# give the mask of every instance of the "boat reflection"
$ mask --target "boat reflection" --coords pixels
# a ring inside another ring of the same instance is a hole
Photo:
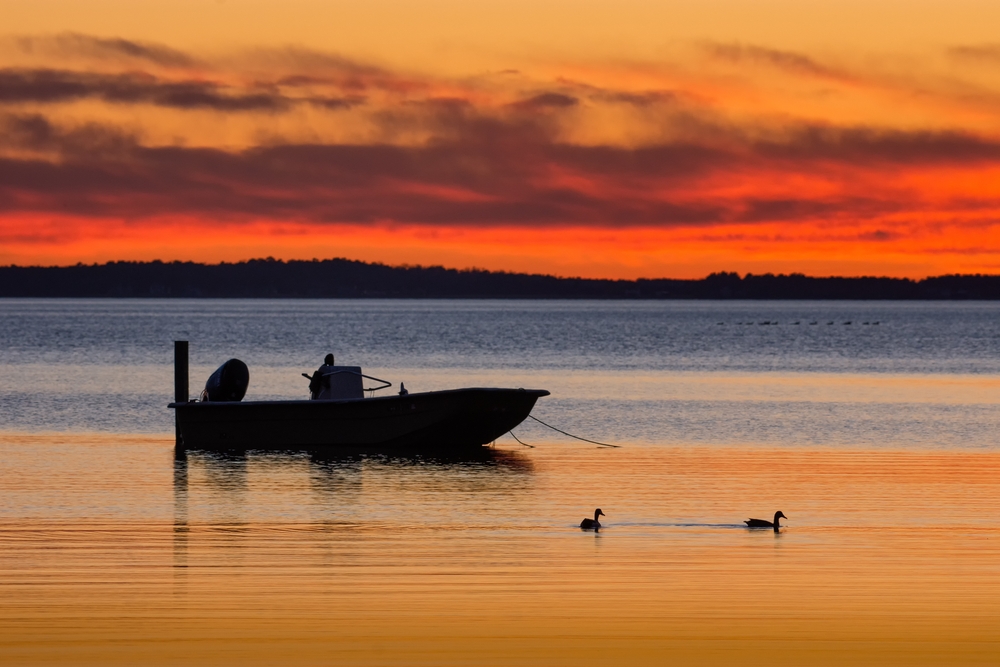
[[[458,456],[407,455],[372,452],[336,453],[312,450],[190,450],[175,457],[174,484],[176,522],[234,529],[243,522],[313,524],[335,522],[363,523],[398,503],[404,495],[434,503],[445,503],[467,494],[504,501],[522,494],[531,482],[533,462],[517,451],[482,448],[482,452]]]
[[[359,475],[362,471],[383,470],[410,471],[415,474],[426,473],[445,474],[449,472],[474,473],[485,475],[482,479],[486,481],[489,475],[514,476],[530,474],[533,469],[532,461],[518,451],[484,448],[480,451],[457,454],[409,454],[359,450],[346,453],[307,449],[264,450],[246,449],[204,450],[192,449],[175,451],[175,482],[182,482],[186,486],[190,471],[203,470],[206,484],[220,491],[235,492],[246,489],[250,467],[256,475],[269,470],[309,468],[315,476],[341,480],[350,475]]]
[[[309,531],[379,531],[388,517],[409,517],[408,503],[438,508],[442,512],[450,512],[474,495],[483,503],[500,506],[523,494],[532,483],[534,463],[521,452],[485,448],[481,451],[458,456],[393,454],[378,452],[337,452],[297,449],[276,451],[247,449],[177,451],[174,461],[174,535],[175,566],[187,566],[189,542],[197,537],[225,551],[238,546],[246,534],[289,529]]]

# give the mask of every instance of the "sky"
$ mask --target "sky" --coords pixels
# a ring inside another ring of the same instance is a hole
[[[286,260],[340,257],[398,265],[430,265],[607,278],[697,278],[719,271],[920,277],[950,273],[1000,273],[1000,3],[977,1],[601,0],[509,2],[239,0],[0,0],[0,265],[63,265],[121,260],[235,261],[268,256]]]

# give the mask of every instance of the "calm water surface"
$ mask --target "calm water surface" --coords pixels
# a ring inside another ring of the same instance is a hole
[[[104,301],[0,300],[0,658],[6,664],[343,664],[375,665],[834,664],[997,664],[1000,654],[1000,307],[994,304],[380,301]],[[217,364],[235,355],[251,366],[250,398],[304,397],[305,379],[326,352],[414,391],[461,386],[524,386],[550,389],[534,414],[570,432],[625,446],[599,449],[528,423],[514,431],[532,450],[507,437],[475,460],[332,456],[308,452],[194,452],[177,459],[171,441],[172,340],[191,340],[193,394]],[[778,508],[791,518],[782,533],[741,528],[747,516],[767,518]],[[598,535],[574,527],[598,505],[609,516]]]

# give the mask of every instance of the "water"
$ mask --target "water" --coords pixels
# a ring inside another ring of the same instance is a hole
[[[0,301],[0,658],[6,664],[356,664],[361,665],[846,664],[995,664],[1000,656],[1000,317],[995,304],[414,301]],[[340,457],[309,452],[194,452],[176,459],[171,437],[172,340],[191,340],[193,393],[221,361],[235,355],[250,364],[250,398],[300,398],[324,353],[416,391],[461,386],[520,386],[550,389],[534,413],[549,423],[589,438],[625,445],[619,449],[595,448],[528,422],[514,431],[532,450],[505,436],[485,456],[468,460],[380,456]],[[750,516],[769,518],[778,508],[791,518],[783,532],[746,530],[740,522]],[[574,527],[598,505],[608,516],[598,535]]]
[[[326,352],[334,351],[340,364],[362,365],[366,372],[418,391],[471,385],[548,388],[554,395],[541,401],[536,412],[543,420],[602,439],[641,444],[749,444],[771,446],[955,447],[990,449],[1000,425],[1000,304],[986,303],[776,302],[340,301],[228,301],[0,300],[0,363],[4,369],[0,384],[0,430],[171,434],[172,414],[163,406],[171,400],[173,339],[191,340],[191,387],[194,395],[217,365],[234,356],[247,361],[252,375],[247,399],[306,398],[307,382],[300,374],[316,369]],[[537,440],[552,440],[552,433],[529,422],[516,434]]]

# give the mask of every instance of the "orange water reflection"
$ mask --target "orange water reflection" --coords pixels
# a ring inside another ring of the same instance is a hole
[[[33,441],[33,465],[21,463],[25,453],[6,440],[4,451],[22,451],[0,486],[11,499],[0,523],[0,655],[7,664],[986,664],[1000,660],[1000,453],[771,450],[759,448],[626,448],[608,451],[559,444],[478,461],[195,453],[171,467],[171,448],[161,443],[132,444],[130,464],[146,458],[148,474],[115,468],[116,442],[76,445],[91,453],[72,461],[90,486],[95,479],[104,478],[104,503],[118,502],[121,507],[103,512],[88,491],[61,474],[54,438]],[[43,490],[54,469],[68,507],[90,497],[89,516],[62,519],[57,505],[41,517],[16,489],[34,484]],[[747,516],[767,516],[781,508],[791,518],[781,534],[738,527]],[[608,516],[599,535],[578,530],[574,525],[599,504]]]

